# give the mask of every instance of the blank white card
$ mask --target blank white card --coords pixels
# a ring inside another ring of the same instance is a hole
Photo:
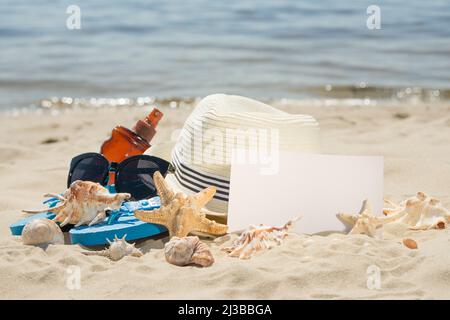
[[[228,225],[231,232],[245,229],[252,224],[282,225],[292,218],[301,215],[302,219],[296,222],[293,232],[311,234],[320,232],[339,231],[345,231],[345,225],[335,216],[339,212],[359,213],[363,200],[368,199],[371,203],[375,214],[381,214],[383,201],[383,157],[361,156],[323,155],[318,154],[310,155],[294,153],[281,152],[278,161],[278,169],[268,174],[263,165],[255,164],[233,164],[231,170],[231,178],[228,217]]]

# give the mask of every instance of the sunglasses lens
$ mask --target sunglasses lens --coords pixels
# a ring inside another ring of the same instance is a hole
[[[163,161],[159,162],[148,159],[133,159],[120,168],[116,178],[116,188],[117,192],[121,192],[130,193],[135,201],[156,196],[157,192],[153,180],[153,175],[156,171],[160,171],[164,175],[166,174],[169,164]]]
[[[81,160],[75,165],[71,173],[69,184],[77,180],[90,181],[95,182],[102,183],[109,166],[107,160],[99,157],[90,157]]]

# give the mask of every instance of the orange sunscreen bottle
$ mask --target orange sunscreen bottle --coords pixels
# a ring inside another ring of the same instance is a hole
[[[163,115],[164,114],[155,107],[146,118],[139,120],[131,130],[119,125],[112,130],[111,138],[104,142],[101,147],[101,153],[107,158],[109,162],[116,162],[118,163],[131,156],[143,154],[150,146],[150,142],[156,133],[156,128]],[[111,180],[111,174],[109,184],[113,184],[115,182]]]

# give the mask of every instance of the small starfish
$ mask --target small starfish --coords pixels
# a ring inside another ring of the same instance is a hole
[[[153,223],[163,225],[168,229],[170,238],[171,236],[184,237],[193,231],[217,235],[222,235],[227,233],[228,225],[218,223],[207,218],[205,214],[210,214],[213,216],[223,216],[224,214],[217,213],[209,211],[203,208],[213,197],[216,191],[215,187],[211,186],[193,195],[187,196],[182,193],[174,193],[168,186],[162,175],[157,170],[153,177],[154,182],[161,200],[161,208],[150,211],[135,211],[134,215],[139,219],[145,222]]]
[[[338,213],[337,216],[340,220],[352,227],[352,228],[348,234],[365,234],[369,236],[374,237],[376,233],[377,228],[385,224],[393,221],[397,219],[395,216],[391,217],[380,217],[372,215],[372,208],[368,200],[365,200],[359,214],[355,215],[350,214],[346,213]]]

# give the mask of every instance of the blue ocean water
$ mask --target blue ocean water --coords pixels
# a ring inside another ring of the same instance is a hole
[[[446,0],[425,1],[421,0],[357,1],[236,0],[220,1],[200,0],[110,1],[0,0],[0,108],[21,107],[36,103],[47,97],[137,97],[148,96],[164,98],[196,97],[218,92],[234,93],[259,98],[300,98],[316,94],[354,94],[356,89],[363,89],[364,95],[390,94],[399,88],[440,89],[441,96],[447,95],[450,88],[450,2]],[[67,7],[72,4],[79,5],[81,12],[81,30],[70,30],[66,27]],[[381,29],[369,30],[366,25],[367,11],[369,5],[380,6]]]

